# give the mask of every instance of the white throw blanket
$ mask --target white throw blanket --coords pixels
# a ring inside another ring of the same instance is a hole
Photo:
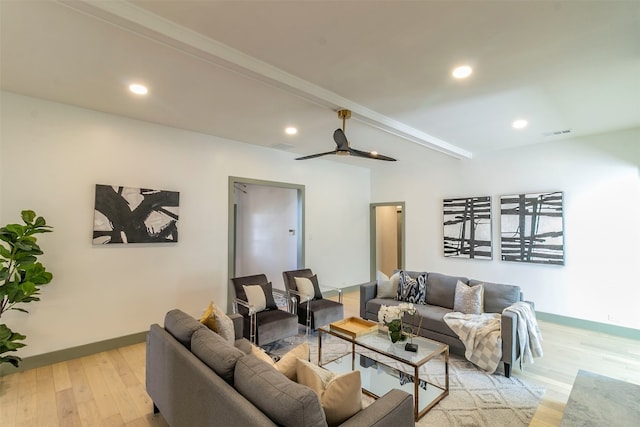
[[[543,339],[539,328],[535,314],[530,304],[523,302],[517,302],[503,310],[515,313],[517,317],[517,332],[520,350],[520,368],[523,363],[533,363],[533,357],[543,357],[542,347],[541,343]]]
[[[445,313],[444,319],[447,324],[458,336],[465,346],[465,358],[486,372],[494,373],[502,357],[501,321],[499,313],[465,314],[458,312]]]

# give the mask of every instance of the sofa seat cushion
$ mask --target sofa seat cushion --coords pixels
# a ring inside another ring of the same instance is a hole
[[[413,329],[417,328],[420,323],[420,317],[422,317],[422,323],[421,328],[457,338],[457,336],[449,327],[444,320],[444,315],[453,311],[447,308],[428,304],[426,305],[414,305],[417,311],[415,315],[411,316],[404,316],[405,323],[412,326]]]
[[[168,332],[178,341],[184,346],[189,349],[191,349],[191,342],[193,333],[200,329],[206,328],[207,327],[191,316],[178,309],[173,309],[165,314],[164,325],[164,329]]]
[[[344,306],[341,304],[335,301],[327,299],[323,299],[319,300],[314,300],[298,305],[298,323],[305,325],[306,323],[307,309],[307,304],[310,304],[312,315],[311,327],[314,329],[328,324],[344,317]]]
[[[258,331],[257,344],[261,345],[272,342],[287,336],[296,335],[298,329],[297,322],[297,318],[286,311],[277,309],[268,309],[261,312],[256,313],[256,320],[258,325]],[[251,329],[250,318],[246,317],[244,320],[244,329],[245,337],[249,339],[249,334]]]
[[[483,284],[484,290],[484,311],[490,313],[502,313],[503,310],[514,303],[520,301],[521,295],[521,289],[519,286],[498,284],[471,279],[468,284],[471,286],[475,286],[479,284]]]
[[[235,347],[226,340],[216,333],[206,328],[202,328],[194,332],[191,341],[191,349],[194,355],[198,358],[229,384],[233,384],[234,378],[233,378],[235,367],[237,360],[246,355],[242,351]]]
[[[453,309],[454,306],[455,292],[457,282],[460,281],[465,284],[468,284],[469,280],[464,277],[451,276],[438,273],[428,273],[426,287],[426,303],[432,305]]]
[[[252,355],[246,355],[238,360],[235,367],[234,382],[236,390],[277,424],[284,427],[327,426],[326,419],[318,396],[310,388],[292,381],[265,362]]]

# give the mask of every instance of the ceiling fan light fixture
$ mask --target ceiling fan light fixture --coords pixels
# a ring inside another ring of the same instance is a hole
[[[285,133],[288,135],[293,135],[297,134],[298,131],[297,128],[293,127],[288,127],[286,128],[285,129]]]
[[[463,65],[455,68],[452,72],[452,76],[457,79],[464,79],[468,77],[472,74],[473,70],[469,65]]]
[[[361,151],[351,147],[345,134],[346,120],[351,117],[351,110],[342,109],[338,111],[338,116],[342,121],[342,129],[337,129],[334,131],[333,138],[336,145],[336,149],[332,151],[305,156],[296,158],[295,160],[305,160],[319,157],[329,155],[349,156],[360,157],[386,161],[396,161],[396,159],[383,155],[381,155],[374,151],[370,152]]]

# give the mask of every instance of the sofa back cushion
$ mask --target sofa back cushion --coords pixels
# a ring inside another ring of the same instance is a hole
[[[277,424],[286,427],[327,426],[326,419],[317,394],[310,388],[292,381],[268,364],[252,355],[245,355],[238,360],[235,367],[234,382],[236,390]]]
[[[206,328],[201,328],[193,333],[191,343],[191,349],[193,354],[197,357],[218,375],[231,385],[234,383],[234,372],[236,363],[245,353],[235,347],[226,340],[216,333]]]
[[[470,286],[475,286],[482,283],[484,287],[484,311],[490,313],[501,313],[507,307],[521,300],[521,290],[520,286],[499,284],[487,282],[472,279],[468,282]]]
[[[464,277],[451,276],[438,273],[427,273],[426,302],[427,304],[436,305],[441,307],[453,309],[454,305],[456,284],[460,281],[465,284],[469,284],[469,280]]]
[[[192,336],[195,331],[206,327],[196,319],[189,315],[178,309],[173,309],[165,314],[164,325],[165,330],[171,334],[176,340],[189,349],[191,348],[191,342]]]

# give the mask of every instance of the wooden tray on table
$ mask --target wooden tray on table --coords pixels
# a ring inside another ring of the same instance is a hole
[[[375,332],[378,330],[378,323],[356,317],[349,317],[349,318],[331,323],[329,328],[332,330],[352,337],[353,338]]]

